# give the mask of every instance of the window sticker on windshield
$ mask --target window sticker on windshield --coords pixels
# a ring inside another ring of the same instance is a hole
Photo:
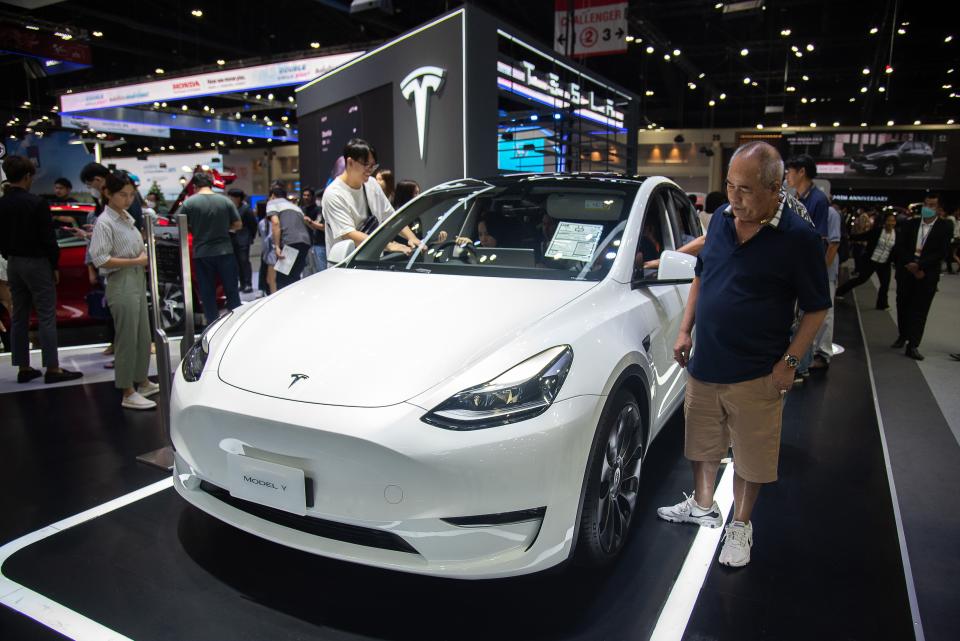
[[[590,261],[600,240],[603,230],[603,225],[584,224],[561,221],[558,225],[555,233],[549,244],[546,253],[547,258],[571,260],[586,262]]]

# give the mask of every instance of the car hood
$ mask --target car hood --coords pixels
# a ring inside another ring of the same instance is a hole
[[[332,268],[287,288],[241,319],[229,338],[217,369],[222,382],[254,393],[310,403],[364,407],[388,406],[408,400],[468,367],[521,333],[524,329],[594,287],[596,282],[587,282],[383,272]]]

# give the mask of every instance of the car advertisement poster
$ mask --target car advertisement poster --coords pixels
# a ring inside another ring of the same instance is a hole
[[[940,189],[955,181],[960,173],[960,137],[951,132],[937,131],[871,131],[867,132],[807,132],[784,135],[783,153],[786,158],[806,153],[816,160],[819,177],[828,180],[836,188],[881,188],[894,185],[919,189]]]

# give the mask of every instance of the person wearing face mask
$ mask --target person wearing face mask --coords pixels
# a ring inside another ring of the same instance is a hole
[[[160,387],[147,378],[151,351],[151,332],[148,318],[145,282],[145,268],[148,261],[142,237],[126,209],[136,196],[136,190],[127,176],[120,172],[111,172],[105,177],[103,191],[105,207],[95,226],[89,249],[92,262],[106,281],[106,297],[115,323],[115,386],[122,391],[121,407],[138,410],[148,410],[156,407],[156,403],[147,397],[158,394]]]
[[[385,220],[394,213],[393,207],[382,189],[373,176],[379,167],[376,160],[376,152],[367,141],[357,138],[349,140],[343,152],[345,170],[326,187],[322,200],[322,209],[325,225],[326,256],[330,256],[333,245],[342,240],[351,240],[358,246]],[[408,243],[389,242],[386,247],[386,252],[398,252],[408,255],[422,243],[409,228],[405,227],[400,233]]]
[[[863,253],[868,259],[855,278],[848,279],[836,292],[836,298],[841,299],[850,291],[869,280],[872,275],[876,272],[880,285],[878,291],[875,309],[884,310],[888,308],[888,294],[891,272],[891,264],[895,259],[894,249],[897,241],[897,217],[895,212],[890,212],[885,215],[882,223],[865,232],[850,235],[851,241],[866,241],[866,247]]]
[[[920,215],[905,222],[897,232],[897,242],[895,247],[897,292],[896,296],[898,331],[898,339],[890,346],[895,349],[905,348],[905,355],[916,360],[923,360],[924,356],[917,350],[924,332],[927,316],[939,283],[941,265],[947,256],[952,233],[949,223],[938,217],[939,199],[938,194],[927,194],[924,199]]]

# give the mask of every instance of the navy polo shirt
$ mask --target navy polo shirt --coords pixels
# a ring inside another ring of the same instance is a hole
[[[831,303],[822,239],[814,228],[787,206],[743,245],[737,243],[734,217],[725,204],[711,218],[704,247],[698,257],[695,272],[700,279],[695,318],[695,346],[687,369],[694,378],[709,383],[730,384],[759,378],[770,374],[774,366],[785,354],[790,342],[796,302],[806,312],[828,309]]]
[[[803,204],[817,231],[823,240],[829,237],[829,202],[825,193],[815,185],[812,185],[810,189],[804,197],[800,198],[798,193],[798,200]]]

